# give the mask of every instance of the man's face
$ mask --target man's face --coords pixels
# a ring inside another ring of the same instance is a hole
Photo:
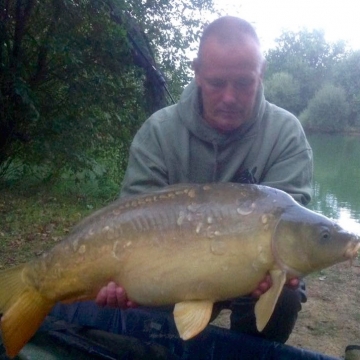
[[[263,67],[263,63],[258,45],[250,38],[244,42],[235,45],[231,44],[220,44],[216,38],[209,37],[203,45],[199,59],[194,60],[195,79],[197,84],[201,91],[203,106],[203,117],[211,126],[221,132],[229,132],[239,127],[251,117],[254,109],[258,89],[262,79]]]

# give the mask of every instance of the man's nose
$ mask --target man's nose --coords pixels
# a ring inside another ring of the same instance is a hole
[[[236,95],[236,90],[232,84],[227,84],[223,91],[223,101],[226,103],[232,103],[236,102],[237,94]]]

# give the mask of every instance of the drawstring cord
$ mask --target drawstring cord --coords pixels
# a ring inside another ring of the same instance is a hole
[[[212,178],[212,182],[216,182],[217,178],[218,166],[218,145],[214,139],[212,142],[214,150],[214,164]]]

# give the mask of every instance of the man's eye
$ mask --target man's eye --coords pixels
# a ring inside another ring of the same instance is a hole
[[[253,80],[251,79],[240,79],[242,80],[238,80],[235,84],[236,88],[243,88],[249,86],[253,84]]]
[[[209,81],[210,86],[211,86],[215,88],[220,88],[224,86],[225,84],[225,82],[220,80],[213,80]]]

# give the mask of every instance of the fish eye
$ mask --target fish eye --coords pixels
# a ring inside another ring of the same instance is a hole
[[[320,235],[322,241],[328,241],[330,239],[331,235],[329,230],[326,229],[322,231]]]

